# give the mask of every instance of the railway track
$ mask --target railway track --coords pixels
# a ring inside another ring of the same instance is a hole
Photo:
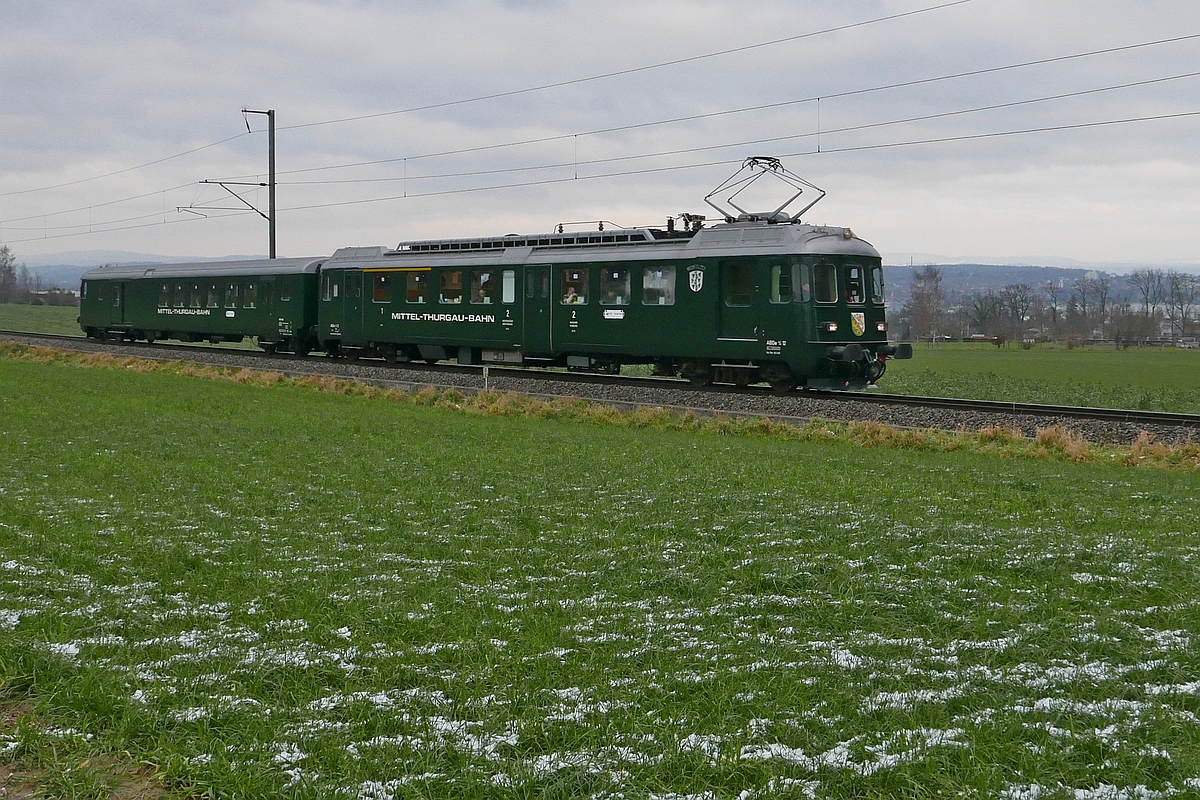
[[[258,350],[191,344],[113,342],[123,347],[144,351],[147,357],[162,358],[167,355],[186,360],[187,354],[215,354],[264,361],[263,369],[295,375],[328,374],[381,385],[407,386],[426,385],[471,391],[475,388],[438,380],[437,375],[471,376],[485,387],[507,379],[595,387],[618,386],[626,388],[680,392],[699,402],[661,403],[653,400],[631,401],[606,398],[602,401],[618,405],[656,405],[703,412],[762,416],[785,420],[806,419],[804,415],[719,408],[712,401],[721,396],[773,398],[770,388],[753,386],[744,388],[721,385],[697,387],[680,378],[644,377],[493,366],[407,363],[391,367],[372,359],[332,362],[322,355],[304,356],[266,353]],[[843,392],[811,389],[795,391],[791,396],[837,403],[855,403],[884,407],[897,407],[992,415],[1101,421],[1136,427],[1168,428],[1200,430],[1200,414],[1162,412],[901,395],[871,392]],[[393,370],[420,374],[420,378],[357,377],[321,371],[321,364],[364,365],[379,371]],[[64,344],[95,343],[83,337],[0,330],[0,337],[18,340],[48,340]],[[520,390],[524,393],[542,397],[562,397],[562,391],[543,392]],[[301,369],[280,368],[280,362],[292,362]]]

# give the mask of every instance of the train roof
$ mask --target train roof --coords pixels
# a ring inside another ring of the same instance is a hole
[[[83,280],[117,279],[124,280],[144,278],[202,278],[240,276],[316,273],[325,258],[309,258],[258,259],[183,263],[124,265],[108,265],[90,270],[82,275]]]
[[[602,260],[643,260],[778,254],[782,255],[813,254],[844,255],[879,258],[879,251],[848,228],[797,223],[770,223],[763,221],[740,221],[692,230],[663,230],[652,228],[624,229],[565,234],[557,233],[402,242],[397,248],[367,247],[341,248],[327,262],[330,267],[351,267],[356,263],[371,262],[372,267],[386,268],[388,260],[403,263],[419,259],[423,264],[448,265],[459,263],[539,263],[544,261],[575,262]]]

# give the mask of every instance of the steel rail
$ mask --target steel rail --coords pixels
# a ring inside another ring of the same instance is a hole
[[[802,389],[792,396],[835,401],[987,413],[1084,419],[1170,427],[1200,428],[1200,414],[995,401],[816,389]],[[720,384],[697,387],[683,379],[667,377],[646,377],[486,365],[488,377],[566,382],[585,385],[611,385],[692,391],[698,394],[754,394],[770,396],[774,393],[767,387],[738,387]],[[177,353],[216,352],[256,358],[297,361],[317,365],[327,356],[304,356],[201,344],[143,343],[112,340],[113,344],[161,352],[166,351]],[[429,364],[419,362],[404,362],[393,366],[401,369],[432,373],[483,375],[484,365]],[[34,338],[100,344],[106,343],[79,336],[0,330],[0,336]],[[736,416],[764,416],[755,412],[739,412],[687,407],[692,410],[720,413]],[[383,384],[378,379],[331,375],[365,383]],[[409,386],[430,384],[404,379],[385,383]],[[319,372],[281,370],[288,375],[323,374]],[[600,402],[622,405],[639,405],[630,402],[604,399]],[[363,365],[380,366],[383,360],[367,359]],[[362,362],[340,359],[337,363],[351,365]],[[539,397],[553,396],[537,393],[527,393]]]

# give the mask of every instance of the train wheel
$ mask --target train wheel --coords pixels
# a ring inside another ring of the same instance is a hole
[[[778,364],[772,364],[764,368],[764,376],[774,392],[781,394],[786,394],[792,391],[796,387],[797,382],[790,370],[786,365]]]
[[[693,386],[700,387],[707,386],[711,384],[713,380],[713,373],[711,368],[707,362],[699,360],[693,360],[684,363],[680,370],[680,375],[689,381]]]

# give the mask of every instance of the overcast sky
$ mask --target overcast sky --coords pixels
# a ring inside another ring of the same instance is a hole
[[[0,239],[20,256],[99,249],[202,256],[267,253],[267,225],[230,195],[203,179],[266,180],[266,118],[252,115],[247,135],[241,108],[277,110],[279,256],[320,255],[346,245],[395,245],[402,240],[544,231],[559,223],[603,219],[621,225],[663,224],[669,214],[710,211],[702,199],[748,155],[771,154],[828,192],[808,221],[849,226],[893,259],[1062,258],[1095,263],[1200,263],[1200,115],[1004,136],[980,135],[1200,112],[1200,77],[1177,77],[1200,70],[1200,38],[877,91],[877,87],[1200,34],[1200,3],[1190,0],[977,0],[889,20],[870,21],[936,6],[948,0],[550,2],[208,0],[202,3],[47,0],[0,0]],[[455,102],[618,72],[624,74],[470,102]],[[781,103],[773,108],[652,125],[665,120]],[[1100,89],[1104,91],[983,111],[972,109]],[[251,188],[245,199],[266,210],[267,190]],[[705,58],[696,57],[790,37],[804,37]],[[962,136],[958,141],[873,147]],[[931,114],[939,118],[881,125]]]

